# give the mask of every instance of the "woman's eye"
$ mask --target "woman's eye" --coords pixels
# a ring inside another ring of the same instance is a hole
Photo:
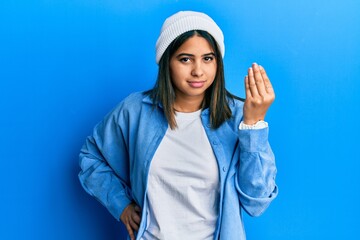
[[[185,63],[190,61],[190,58],[186,57],[182,58],[181,57],[180,62],[181,62]]]
[[[209,62],[213,60],[214,58],[209,56],[208,57],[204,57],[204,60],[207,62]]]

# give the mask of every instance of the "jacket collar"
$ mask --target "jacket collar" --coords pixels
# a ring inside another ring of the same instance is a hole
[[[153,105],[155,104],[153,100],[151,98],[149,94],[147,94],[143,93],[144,97],[143,96],[142,102],[148,104]],[[163,109],[163,107],[161,103],[159,103],[158,106],[159,107],[162,109]]]

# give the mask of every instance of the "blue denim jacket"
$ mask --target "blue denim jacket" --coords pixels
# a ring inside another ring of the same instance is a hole
[[[134,93],[124,100],[95,127],[92,136],[88,137],[80,152],[80,165],[82,170],[79,174],[80,181],[84,189],[102,203],[117,220],[127,205],[134,201],[142,208],[142,218],[137,237],[139,239],[147,225],[147,205],[146,196],[149,167],[154,154],[167,130],[168,124],[161,108],[153,108],[153,103],[149,97],[142,93]],[[276,196],[278,191],[275,182],[276,169],[274,157],[268,142],[268,128],[253,130],[239,130],[239,125],[242,119],[243,102],[236,100],[229,100],[232,113],[232,118],[225,122],[217,130],[210,127],[208,108],[202,111],[201,118],[207,135],[217,160],[219,168],[220,188],[219,215],[214,239],[230,240],[235,239],[245,239],[245,233],[242,218],[242,208],[251,216],[260,216]]]

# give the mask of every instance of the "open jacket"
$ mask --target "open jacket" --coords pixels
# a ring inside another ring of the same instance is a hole
[[[117,220],[127,205],[134,202],[142,208],[142,219],[137,236],[139,240],[147,224],[147,207],[148,203],[146,198],[148,174],[152,158],[166,132],[168,125],[161,106],[155,107],[150,97],[143,93],[133,93],[124,100],[95,127],[92,136],[88,137],[80,152],[80,165],[82,170],[79,174],[80,181],[84,189],[102,203]],[[233,116],[216,129],[211,129],[208,109],[204,109],[201,114],[202,123],[218,163],[220,184],[219,214],[214,239],[229,240],[235,239],[242,240],[246,238],[242,219],[242,208],[251,216],[257,216],[262,214],[276,196],[278,191],[275,182],[276,169],[274,157],[268,142],[268,128],[253,130],[238,130],[243,114],[243,102],[233,99],[229,99],[229,103]]]

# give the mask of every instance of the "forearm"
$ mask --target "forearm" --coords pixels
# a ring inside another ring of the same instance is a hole
[[[79,156],[81,171],[79,174],[79,179],[81,184],[88,194],[96,198],[101,204],[105,206],[112,215],[118,220],[125,207],[131,203],[130,190],[127,186],[124,181],[120,179],[102,156],[94,143],[92,137],[89,137],[81,150],[80,156]]]
[[[256,215],[261,214],[268,205],[277,195],[277,188],[275,182],[276,170],[274,154],[273,153],[268,142],[268,128],[262,128],[264,129],[250,130],[240,130],[239,134],[240,148],[240,157],[237,176],[237,184],[240,195],[240,199],[245,209],[252,215]]]

